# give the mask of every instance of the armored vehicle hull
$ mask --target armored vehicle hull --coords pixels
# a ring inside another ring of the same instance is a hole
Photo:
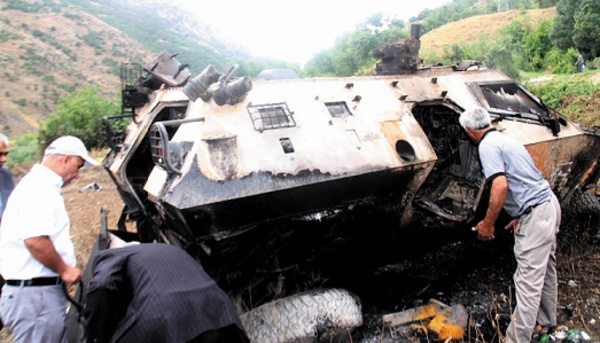
[[[180,246],[198,258],[220,285],[248,309],[269,300],[326,284],[327,273],[342,268],[341,254],[352,255],[356,244],[378,244],[412,226],[458,228],[473,224],[485,208],[485,185],[477,150],[459,124],[458,117],[465,108],[482,105],[492,113],[494,127],[524,144],[559,198],[566,202],[574,192],[598,181],[600,135],[567,120],[502,72],[478,66],[476,70],[457,71],[450,67],[435,67],[415,70],[413,74],[339,78],[253,80],[232,77],[232,70],[220,77],[210,66],[194,79],[179,80],[180,64],[163,56],[149,65],[147,74],[124,92],[125,114],[105,119],[107,138],[112,148],[104,163],[125,202],[120,229],[125,230],[125,219],[134,220],[141,241],[163,241]],[[388,214],[397,225],[385,232],[365,221],[340,220],[344,215],[354,218],[352,213]],[[112,119],[133,118],[125,131],[114,130]],[[169,67],[155,68],[168,59]]]

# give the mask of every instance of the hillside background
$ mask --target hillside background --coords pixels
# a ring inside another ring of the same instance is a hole
[[[234,64],[240,64],[237,74],[253,76],[265,68],[292,68],[303,76],[344,76],[372,74],[376,60],[372,57],[374,48],[384,43],[408,37],[411,23],[421,24],[425,32],[421,39],[421,56],[425,63],[453,64],[462,59],[492,59],[498,68],[529,86],[545,101],[581,122],[585,126],[599,126],[598,75],[600,44],[595,36],[584,37],[572,29],[566,30],[576,18],[580,26],[600,16],[600,2],[589,0],[455,0],[437,9],[424,11],[407,22],[379,13],[356,25],[355,30],[341,35],[332,47],[319,52],[304,66],[273,59],[253,58],[234,42],[229,42],[217,37],[211,28],[168,2],[155,0],[0,0],[0,69],[3,81],[0,85],[0,131],[16,138],[31,133],[26,143],[30,145],[51,118],[63,115],[77,116],[77,107],[93,94],[115,105],[109,111],[119,112],[120,88],[119,68],[122,63],[148,63],[161,52],[180,53],[178,60],[187,65],[194,76],[210,63],[222,72]],[[588,72],[575,76],[576,48],[586,52]],[[577,8],[586,8],[589,14],[577,12]],[[566,41],[558,39],[566,35],[571,37]],[[112,113],[97,113],[98,118]]]
[[[119,68],[121,63],[148,63],[161,52],[180,53],[179,60],[190,65],[191,74],[198,74],[206,65],[211,64],[219,70],[224,70],[237,61],[250,60],[248,54],[235,44],[218,39],[209,26],[164,1],[60,0],[0,0],[0,67],[3,81],[0,85],[0,131],[13,136],[37,132],[42,124],[55,109],[61,97],[65,97],[88,86],[97,86],[103,96],[117,99],[120,89]],[[281,67],[290,67],[289,63],[281,61],[254,60],[257,69],[264,63]]]

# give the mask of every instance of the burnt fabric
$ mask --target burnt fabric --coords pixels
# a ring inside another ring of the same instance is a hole
[[[204,270],[201,265],[182,249],[165,244],[142,244],[121,248],[101,251],[92,261],[92,278],[87,288],[84,315],[88,342],[187,342],[192,341],[203,342],[197,339],[204,333],[222,329],[229,333],[233,328],[238,338],[228,342],[247,342],[237,311],[230,299]]]

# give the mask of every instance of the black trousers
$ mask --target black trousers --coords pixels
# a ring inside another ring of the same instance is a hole
[[[249,339],[247,338],[245,334],[237,325],[233,324],[216,330],[207,331],[186,343],[249,343]]]

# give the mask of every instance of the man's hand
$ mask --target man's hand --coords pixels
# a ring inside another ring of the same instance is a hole
[[[513,231],[516,235],[517,229],[517,227],[519,219],[517,218],[512,220],[505,226],[506,231],[507,230],[513,230]]]
[[[478,234],[478,238],[483,241],[489,241],[495,239],[494,232],[494,226],[495,225],[487,223],[485,220],[478,222],[477,226],[472,228],[472,230],[477,232]]]
[[[60,275],[61,278],[67,287],[69,287],[77,282],[81,279],[82,275],[81,271],[77,268],[76,268],[68,266],[67,267]]]

